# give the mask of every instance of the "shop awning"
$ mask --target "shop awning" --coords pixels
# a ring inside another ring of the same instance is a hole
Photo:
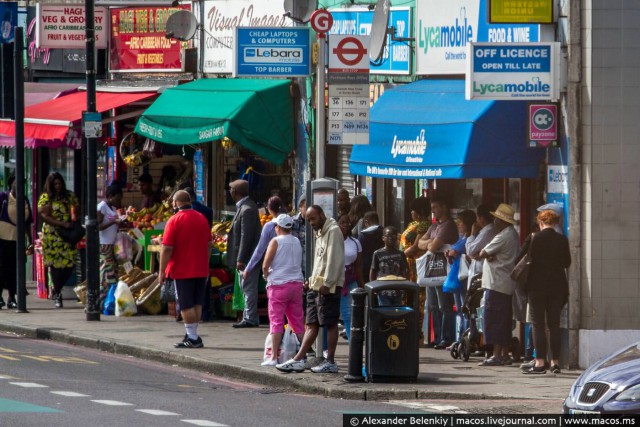
[[[70,146],[74,148],[80,148],[77,143],[70,144],[69,141],[78,141],[79,132],[72,129],[81,125],[82,111],[86,110],[86,92],[78,92],[26,107],[25,112],[25,123],[24,127],[25,147],[30,148],[45,146],[49,148],[57,148],[61,146]],[[153,92],[125,93],[115,93],[97,92],[96,97],[96,110],[102,113],[138,101],[149,98],[157,94]],[[0,136],[15,138],[15,124],[13,120],[0,120]],[[15,139],[3,138],[4,141],[12,141],[10,145],[15,145]],[[114,121],[114,118],[105,118],[104,122]]]
[[[252,152],[276,164],[281,164],[293,149],[293,110],[289,80],[227,79],[201,79],[196,81],[165,90],[140,118],[135,130],[139,134],[160,142],[177,145],[198,144],[221,139],[225,136]]]
[[[370,145],[354,145],[350,159],[351,174],[398,179],[439,178],[533,178],[538,176],[543,150],[527,147],[527,103],[520,101],[465,101],[465,89],[463,80],[422,80],[385,91],[378,101],[372,106],[370,116]]]

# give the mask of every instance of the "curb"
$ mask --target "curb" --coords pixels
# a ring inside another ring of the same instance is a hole
[[[0,322],[0,330],[34,339],[49,340],[121,355],[131,356],[141,359],[150,360],[166,364],[178,364],[183,368],[203,371],[233,380],[237,380],[281,390],[298,392],[332,398],[351,400],[366,400],[370,401],[391,400],[444,399],[467,400],[539,400],[536,399],[479,393],[468,393],[422,390],[394,390],[392,383],[388,389],[348,389],[335,387],[335,384],[323,383],[323,385],[311,384],[302,376],[287,374],[274,374],[261,370],[225,364],[201,359],[179,352],[167,351],[141,346],[119,343],[115,341],[84,337],[66,332],[58,331],[53,328],[30,327]]]

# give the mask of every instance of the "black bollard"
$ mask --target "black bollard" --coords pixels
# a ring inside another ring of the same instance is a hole
[[[365,315],[365,301],[367,294],[365,289],[357,288],[351,291],[352,300],[351,311],[351,324],[349,348],[349,355],[348,374],[344,376],[344,380],[350,382],[361,382],[365,380],[362,374],[363,354]]]

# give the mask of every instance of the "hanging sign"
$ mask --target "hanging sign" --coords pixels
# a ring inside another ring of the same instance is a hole
[[[62,4],[36,3],[36,48],[66,48],[70,49],[86,47],[85,34],[85,9],[83,5],[73,4]],[[96,6],[94,12],[95,45],[97,49],[107,48],[107,29],[108,25],[107,18],[107,7]]]
[[[529,104],[529,124],[528,128],[529,142],[529,147],[545,147],[557,145],[558,138],[557,123],[557,105],[553,104]]]

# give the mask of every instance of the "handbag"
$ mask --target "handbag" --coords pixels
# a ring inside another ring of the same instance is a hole
[[[164,303],[175,302],[176,300],[174,281],[166,279],[161,286],[160,297],[161,302]]]
[[[72,228],[69,229],[61,227],[56,227],[56,231],[59,236],[66,242],[73,246],[74,246],[84,237],[85,233],[85,229],[79,221],[73,221],[72,224]]]
[[[426,254],[416,260],[416,265],[418,276],[418,284],[422,287],[435,287],[442,286],[448,275],[449,265],[444,252],[437,252],[433,253],[428,251]]]
[[[531,238],[527,252],[514,267],[510,274],[511,279],[513,279],[523,290],[526,285],[532,260],[530,253],[531,253],[531,249],[535,235],[533,232]]]

